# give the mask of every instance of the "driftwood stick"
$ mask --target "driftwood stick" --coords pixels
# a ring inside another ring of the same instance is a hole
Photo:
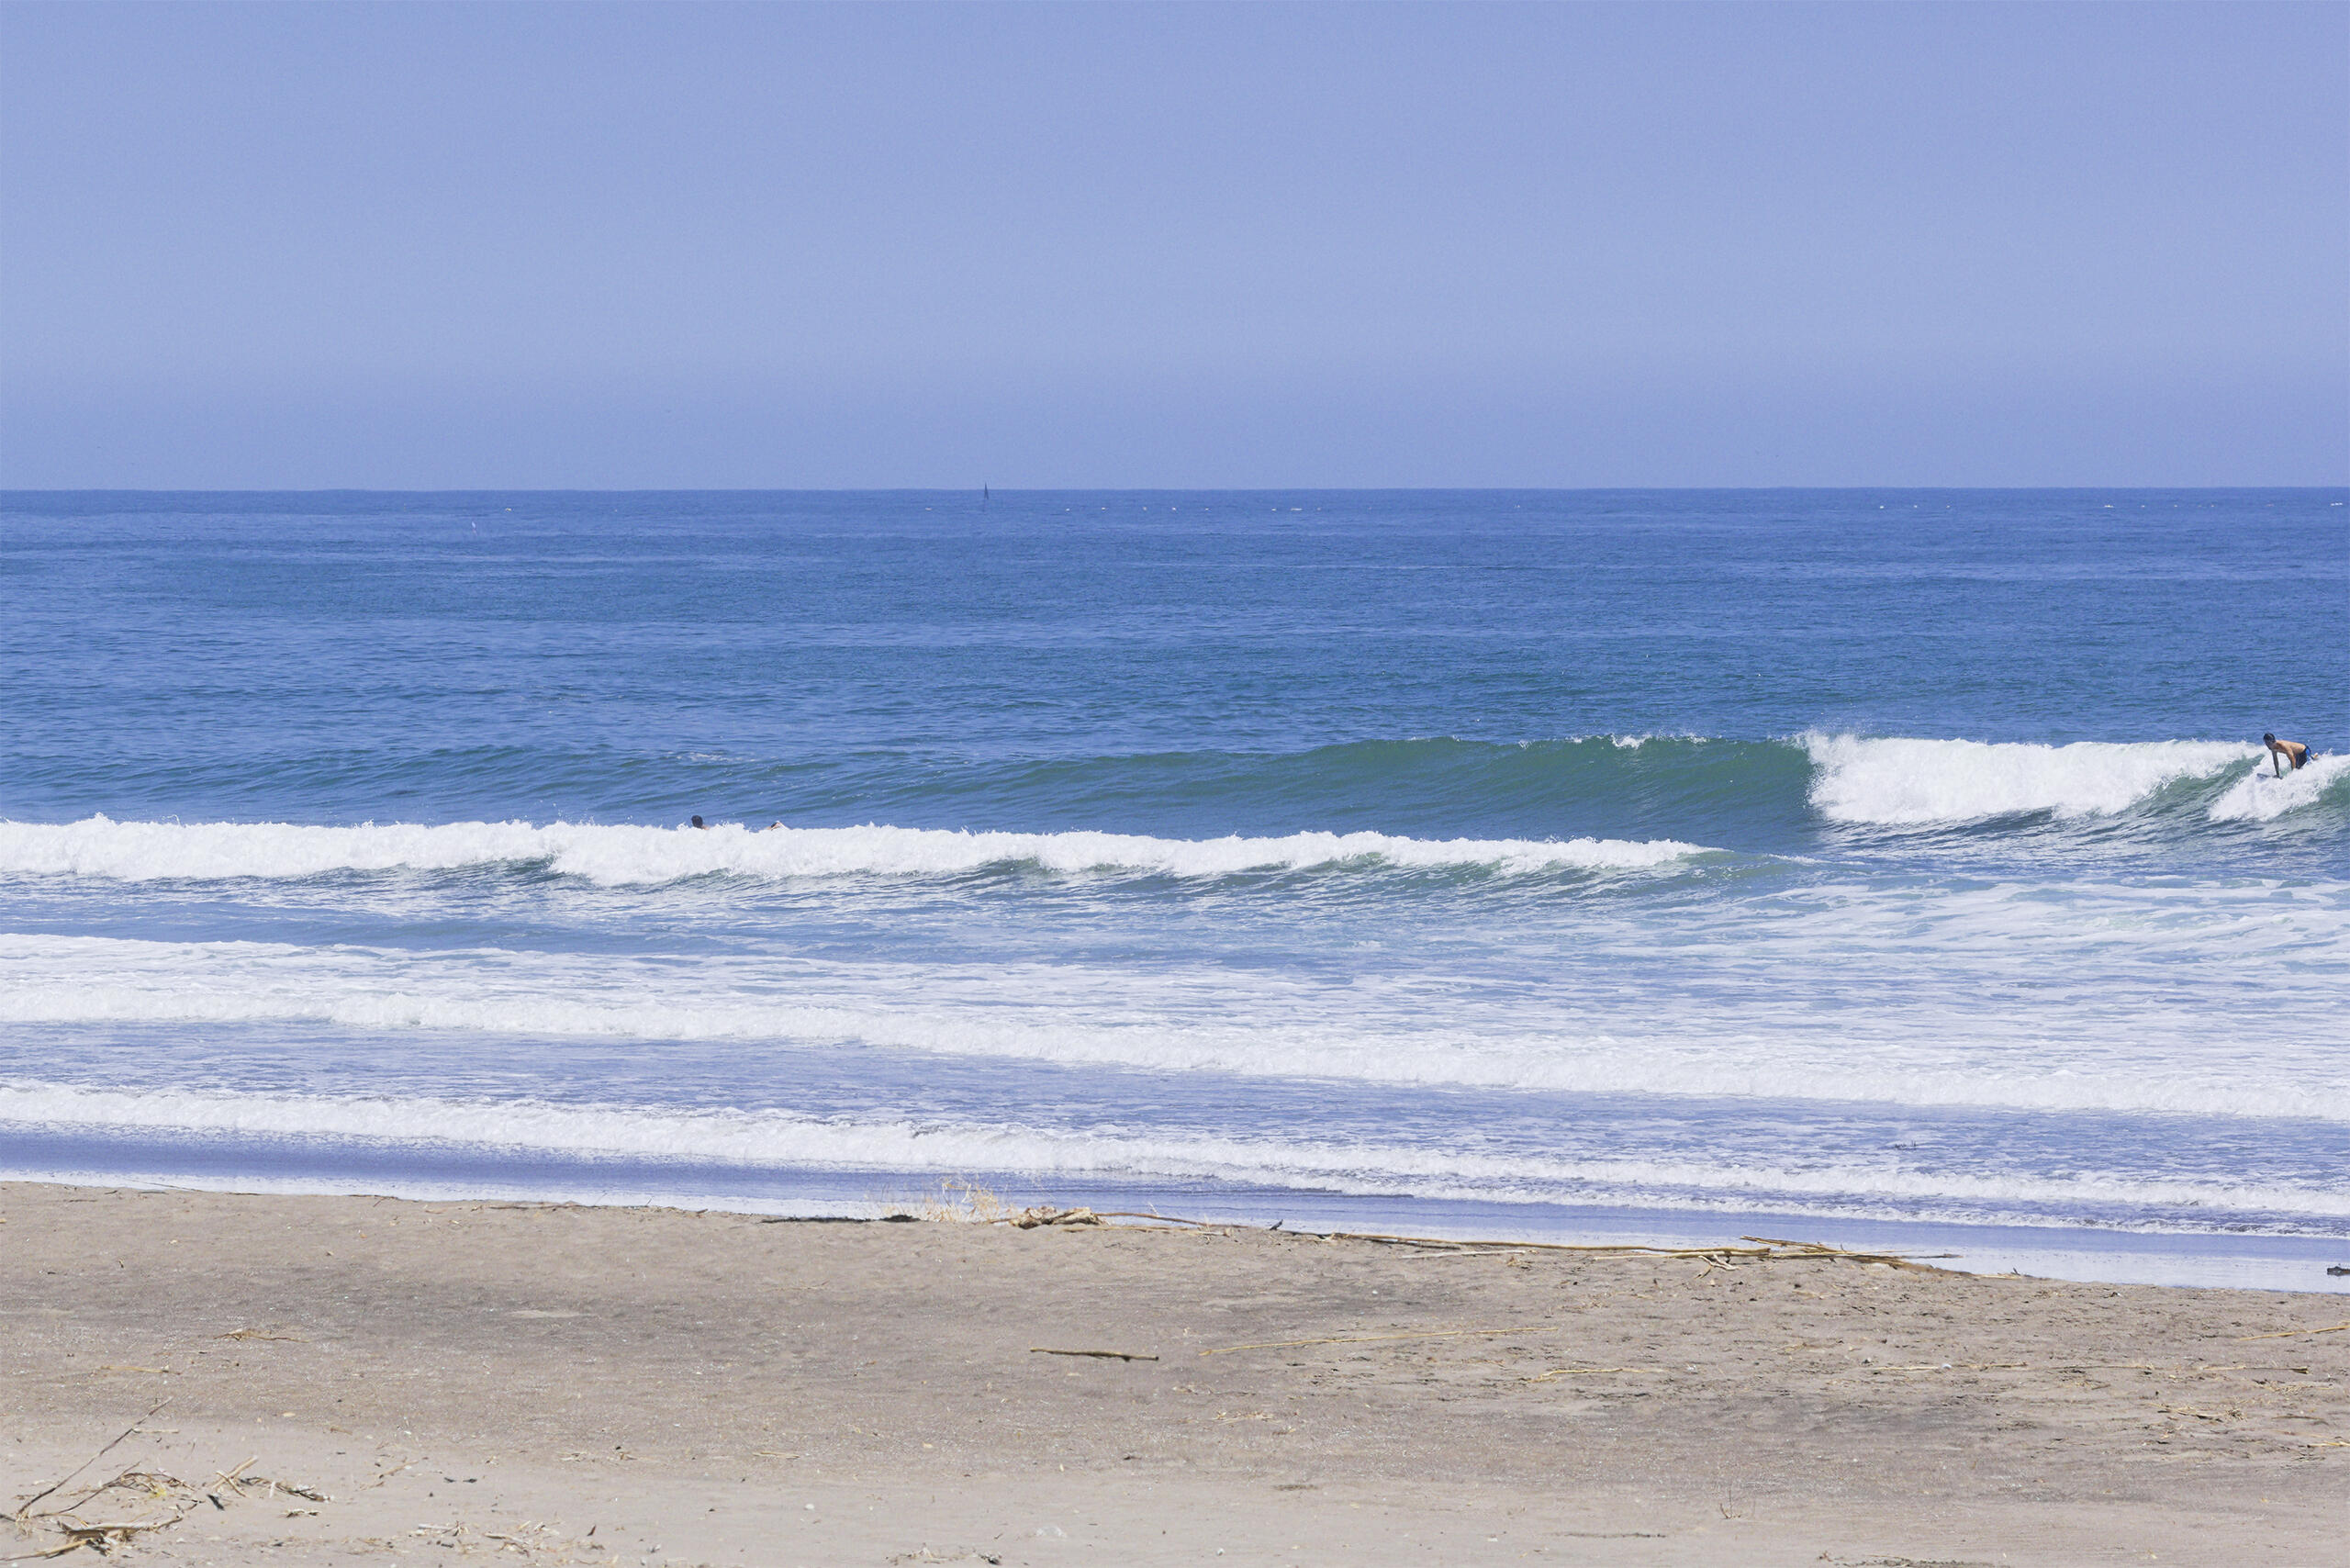
[[[1065,1356],[1119,1360],[1125,1361],[1156,1361],[1161,1358],[1155,1354],[1133,1353],[1106,1350],[1077,1349],[1058,1349],[1032,1346],[1030,1352]]]
[[[145,1422],[170,1402],[168,1398],[158,1402],[144,1415],[86,1460],[48,1487],[19,1504],[14,1511],[14,1517],[22,1521],[34,1504],[52,1495],[120,1443],[138,1431]]]
[[[1789,1260],[1811,1258],[1863,1263],[1876,1263],[1908,1271],[1948,1274],[1955,1271],[1937,1269],[1917,1259],[1947,1259],[1960,1256],[1954,1253],[1916,1254],[1851,1250],[1821,1243],[1781,1240],[1750,1236],[1740,1239],[1760,1243],[1770,1248],[1795,1249],[1794,1252],[1771,1255],[1770,1260]]]
[[[2243,1342],[2340,1332],[2350,1330],[2350,1321],[2345,1323],[2319,1328],[2299,1329],[2241,1337],[2233,1342]]]

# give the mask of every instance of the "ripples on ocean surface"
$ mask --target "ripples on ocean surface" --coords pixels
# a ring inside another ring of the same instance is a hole
[[[946,1176],[1211,1212],[1557,1232],[1608,1224],[1996,1226],[2206,1250],[2226,1238],[2350,1238],[2350,757],[2269,778],[2255,736],[2269,728],[2339,751],[2350,651],[2350,543],[2339,492],[996,496],[149,496],[0,497],[0,1167],[223,1183],[686,1198],[783,1207],[900,1200]]]

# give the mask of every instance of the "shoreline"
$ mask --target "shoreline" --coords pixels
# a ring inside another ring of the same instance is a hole
[[[1002,1195],[1010,1205],[1086,1206],[1101,1212],[1144,1210],[1220,1224],[1295,1231],[1405,1232],[1460,1240],[1646,1244],[1683,1248],[1729,1245],[1753,1234],[1783,1237],[1864,1251],[1955,1253],[1943,1265],[1955,1271],[2098,1283],[2350,1294],[2350,1275],[2329,1275],[2328,1267],[2350,1268],[2350,1237],[2255,1231],[2181,1231],[2058,1224],[2029,1225],[1821,1215],[1763,1207],[1701,1209],[1408,1197],[1006,1173],[968,1177],[888,1170],[759,1170],[765,1186],[789,1185],[784,1195],[682,1180],[656,1186],[583,1182],[577,1164],[535,1180],[400,1178],[373,1172],[349,1182],[310,1173],[278,1176],[160,1170],[0,1169],[0,1182],[303,1197],[393,1198],[423,1203],[493,1202],[712,1212],[760,1216],[867,1218],[934,1208],[943,1187],[973,1187]]]
[[[0,1183],[0,1348],[7,1351],[0,1483],[9,1510],[135,1427],[62,1495],[128,1470],[134,1479],[81,1504],[83,1523],[175,1521],[130,1537],[140,1562],[453,1562],[498,1552],[535,1562],[1806,1562],[1846,1561],[2307,1563],[2337,1548],[2350,1419],[2350,1312],[2317,1294],[2060,1283],[1824,1259],[1735,1260],[1388,1246],[1254,1230],[833,1223],[679,1210],[95,1189]],[[39,1506],[0,1555],[60,1545],[62,1524]]]

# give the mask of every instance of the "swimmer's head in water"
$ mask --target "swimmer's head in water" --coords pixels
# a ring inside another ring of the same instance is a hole
[[[691,817],[691,826],[698,829],[704,828],[705,824],[701,816],[695,815]]]

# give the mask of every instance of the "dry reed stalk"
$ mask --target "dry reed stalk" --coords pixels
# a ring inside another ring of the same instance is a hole
[[[167,1398],[158,1402],[144,1415],[87,1459],[47,1487],[19,1504],[12,1516],[20,1522],[26,1519],[33,1505],[59,1491],[71,1480],[135,1433],[171,1400]]]
[[[2350,1329],[2350,1322],[2324,1327],[2291,1330],[2241,1337],[2233,1342],[2241,1342],[2342,1332]]]
[[[1623,1373],[1662,1373],[1666,1370],[1659,1367],[1598,1367],[1595,1368],[1559,1368],[1528,1377],[1523,1381],[1530,1383],[1539,1383],[1561,1378],[1591,1375]]]
[[[77,1509],[115,1488],[136,1483],[143,1484],[146,1495],[151,1499],[171,1499],[175,1488],[189,1495],[188,1500],[193,1500],[194,1489],[176,1477],[158,1473],[137,1471],[126,1471],[76,1496],[73,1501],[54,1506],[46,1511],[45,1517],[58,1518],[68,1518]]]

